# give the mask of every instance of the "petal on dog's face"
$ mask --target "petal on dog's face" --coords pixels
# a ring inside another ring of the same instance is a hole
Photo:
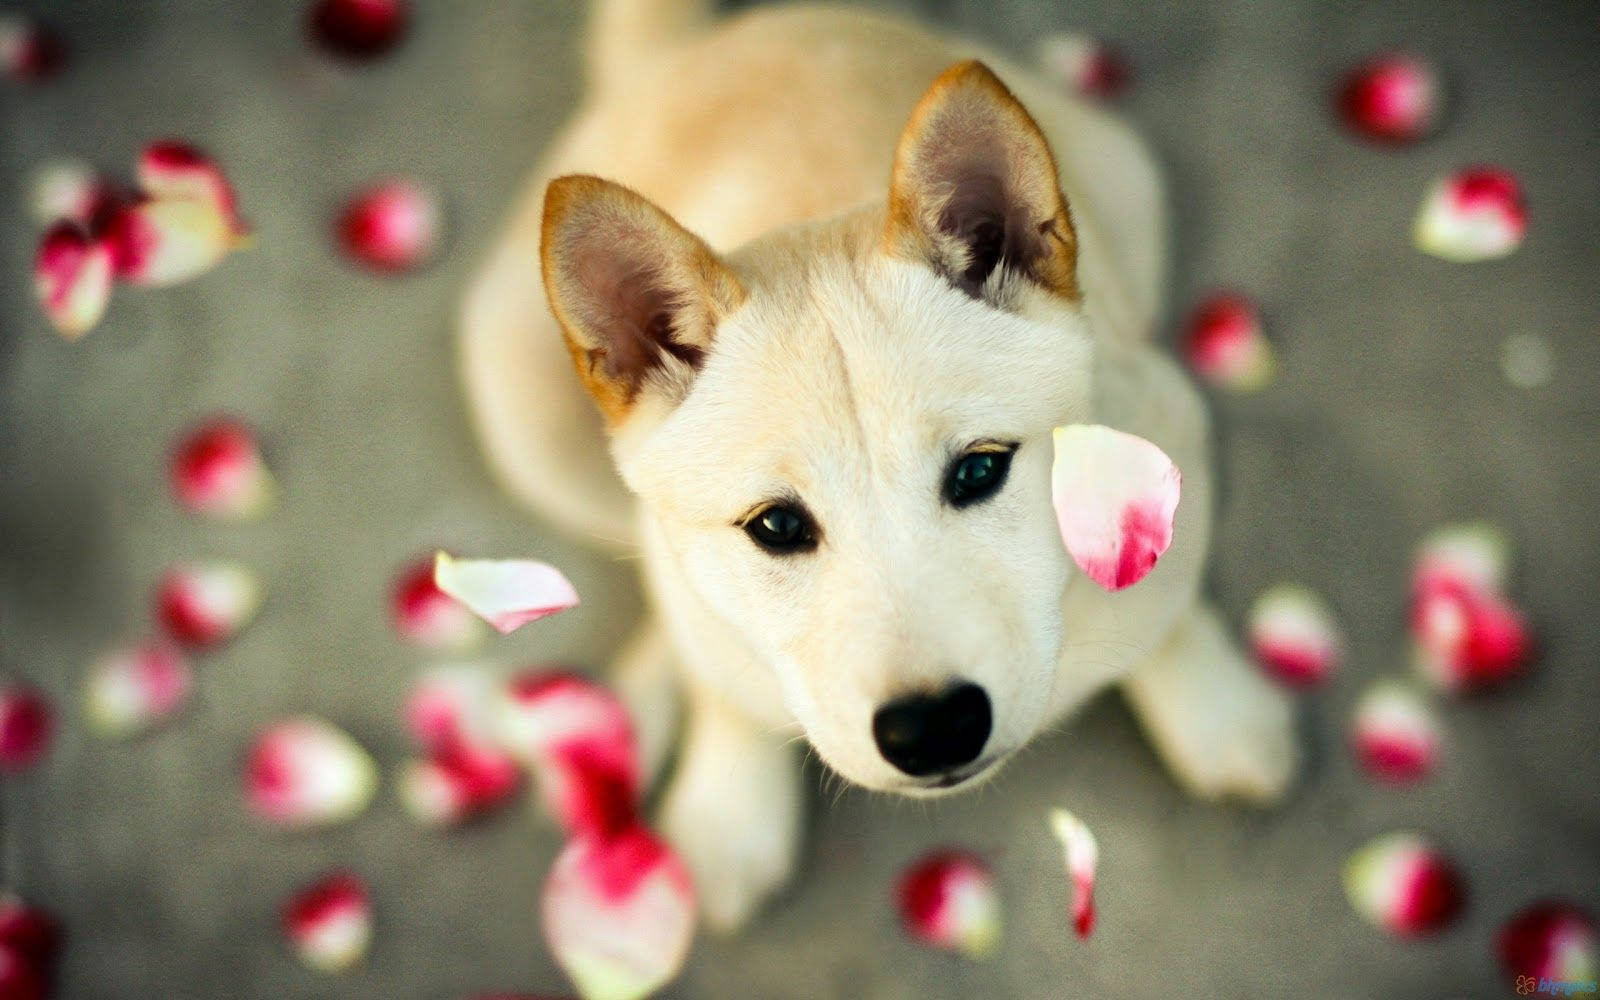
[[[1053,426],[1088,416],[1089,341],[1077,308],[1042,293],[1017,311],[1003,311],[960,290],[930,268],[860,249],[870,223],[862,221],[763,241],[732,258],[750,293],[747,303],[722,324],[687,399],[651,420],[634,420],[616,436],[615,448],[624,477],[656,519],[665,547],[696,593],[778,674],[788,708],[832,767],[869,788],[926,789],[885,761],[873,739],[873,714],[884,702],[962,681],[981,686],[992,705],[993,726],[979,764],[1026,744],[1043,720],[1061,647],[1060,602],[1072,568],[1059,537],[1050,494]],[[754,543],[739,524],[771,497],[796,498],[815,521],[817,544],[809,551],[775,554]],[[954,460],[983,442],[1016,444],[1008,477],[995,494],[963,508],[952,505],[943,490]]]

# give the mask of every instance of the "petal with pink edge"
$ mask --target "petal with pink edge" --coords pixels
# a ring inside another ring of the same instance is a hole
[[[502,634],[508,634],[525,624],[576,606],[580,600],[570,581],[555,566],[531,560],[459,560],[442,551],[435,556],[434,580],[439,589],[459,601]]]
[[[437,753],[403,765],[398,784],[402,804],[419,823],[430,826],[454,826],[491,811],[510,800],[519,785],[521,772],[515,761],[504,755],[460,747]]]
[[[259,578],[250,570],[240,564],[224,561],[209,561],[175,566],[165,573],[157,589],[156,606],[157,616],[171,637],[182,644],[199,648],[214,647],[232,638],[249,623],[261,605],[263,593]]]
[[[1181,336],[1181,348],[1190,368],[1202,379],[1224,388],[1242,392],[1259,390],[1270,384],[1276,373],[1276,357],[1264,334],[1259,312],[1252,301],[1236,293],[1219,293],[1201,301],[1190,315]]]
[[[1131,66],[1122,52],[1099,39],[1080,34],[1060,33],[1046,36],[1035,48],[1036,62],[1047,78],[1069,93],[1100,99],[1114,99],[1125,92],[1132,78]]]
[[[573,838],[557,858],[547,876],[542,895],[543,930],[551,951],[586,1000],[640,1000],[677,975],[687,955],[696,923],[697,901],[690,874],[674,852],[646,829],[638,826],[611,836],[586,835]]]
[[[1436,765],[1441,741],[1440,727],[1435,712],[1413,684],[1393,679],[1374,682],[1357,700],[1351,724],[1351,742],[1358,761],[1369,774],[1384,781],[1397,784],[1413,782],[1426,777]]]
[[[307,966],[317,971],[332,974],[343,972],[360,963],[367,953],[373,934],[373,915],[370,895],[364,882],[355,874],[334,871],[295,893],[285,905],[282,916],[282,929],[295,955]]]
[[[239,421],[224,417],[210,420],[186,431],[175,447],[169,465],[170,486],[178,502],[189,511],[222,519],[238,521],[254,520],[270,509],[275,493],[275,482],[263,459],[253,431]]]
[[[1499,593],[1486,593],[1451,584],[1437,584],[1414,596],[1412,615],[1415,666],[1421,675],[1440,690],[1461,693],[1480,691],[1500,686],[1523,673],[1532,653],[1532,639],[1523,613]]]
[[[149,198],[124,207],[113,216],[104,238],[111,250],[113,270],[117,278],[137,286],[162,287],[183,283],[212,269],[233,251],[242,247],[245,239],[234,229],[234,221],[212,204],[192,197]]]
[[[52,226],[41,238],[34,264],[34,279],[36,296],[47,317],[63,338],[74,342],[92,329],[104,316],[112,291],[113,255],[107,246],[97,241],[92,242],[75,223],[62,221]]]
[[[498,751],[502,748],[499,724],[500,701],[506,680],[503,672],[493,665],[482,663],[458,663],[432,668],[421,674],[413,685],[405,706],[405,720],[413,738],[423,750],[431,754],[448,752],[462,746]]]
[[[1092,934],[1097,914],[1094,898],[1094,892],[1099,856],[1097,841],[1087,825],[1066,810],[1057,808],[1050,811],[1049,821],[1052,832],[1061,843],[1064,853],[1067,870],[1072,883],[1071,915],[1075,931],[1080,938],[1086,939]]]
[[[1430,532],[1418,547],[1413,578],[1413,590],[1419,593],[1438,585],[1454,585],[1481,592],[1501,591],[1506,585],[1511,554],[1511,544],[1506,532],[1485,521],[1445,526]]]
[[[273,724],[261,732],[250,750],[244,773],[245,792],[250,807],[262,818],[283,828],[300,829],[329,826],[352,819],[366,809],[378,787],[378,774],[373,760],[355,740],[327,722],[313,717],[293,717]]]
[[[1357,136],[1370,141],[1399,145],[1417,141],[1433,131],[1439,121],[1442,88],[1432,66],[1419,56],[1395,51],[1368,60],[1351,70],[1340,82],[1335,95],[1336,110],[1345,127]]]
[[[11,683],[0,688],[0,772],[14,774],[29,770],[47,753],[55,732],[55,714],[51,705],[41,693],[31,686],[23,683]]]
[[[405,639],[424,648],[462,652],[480,645],[486,637],[487,630],[484,623],[462,604],[439,589],[434,580],[434,558],[430,556],[410,564],[401,571],[391,590],[391,616],[397,632]]]
[[[1054,431],[1053,501],[1064,543],[1078,566],[1099,585],[1112,592],[1142,581],[1170,545],[1181,480],[1179,470],[1159,447],[1141,438],[1099,425],[1071,425]]]
[[[1581,906],[1565,900],[1541,900],[1525,907],[1510,918],[1501,928],[1496,938],[1496,950],[1505,976],[1514,983],[1521,980],[1591,983],[1600,977],[1600,934],[1594,914]]]
[[[1464,905],[1465,889],[1456,867],[1420,834],[1401,832],[1378,837],[1353,853],[1346,863],[1343,879],[1346,895],[1356,912],[1370,923],[1399,937],[1419,937],[1434,933],[1453,922]]]
[[[62,221],[72,222],[92,235],[97,229],[97,221],[118,199],[118,192],[93,166],[83,161],[63,159],[47,162],[33,173],[30,188],[30,211],[36,223],[47,227]]]
[[[94,665],[88,676],[85,700],[85,711],[88,724],[95,733],[106,738],[127,738],[147,732],[173,719],[186,704],[192,688],[193,676],[189,663],[177,649],[163,642],[141,642],[111,650]]]
[[[201,150],[178,139],[165,139],[150,143],[142,152],[136,166],[137,183],[144,194],[157,199],[193,200],[200,203],[225,220],[235,237],[247,236],[249,229],[239,218],[235,191],[219,164]]]
[[[1274,678],[1293,687],[1306,688],[1322,684],[1339,663],[1343,644],[1341,632],[1326,602],[1312,590],[1295,584],[1279,584],[1263,592],[1256,600],[1250,612],[1248,634],[1256,659]]]
[[[405,0],[318,0],[310,8],[308,27],[312,40],[323,50],[335,56],[352,61],[368,60],[383,55],[395,47],[404,38],[409,18],[409,3]]]
[[[34,18],[7,13],[0,15],[0,67],[11,80],[23,84],[36,84],[52,77],[62,68],[67,50],[59,37],[49,26]]]
[[[905,870],[896,885],[896,899],[903,926],[914,939],[933,947],[958,952],[970,958],[981,959],[992,954],[999,941],[1001,928],[1000,902],[992,871],[983,859],[967,851],[943,850],[927,854]]]
[[[1467,168],[1437,180],[1426,194],[1414,225],[1414,238],[1419,250],[1451,262],[1468,263],[1502,258],[1514,252],[1521,244],[1526,233],[1528,218],[1524,192],[1515,175],[1498,167],[1481,166]]]
[[[337,224],[337,237],[340,246],[350,258],[376,271],[393,275],[411,271],[428,262],[436,253],[442,229],[443,212],[435,195],[414,181],[399,179],[382,182],[355,194],[341,212]]]

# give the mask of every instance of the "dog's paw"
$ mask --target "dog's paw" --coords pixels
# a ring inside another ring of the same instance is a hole
[[[694,877],[705,922],[713,931],[728,933],[739,930],[793,874],[799,850],[802,799],[797,758],[791,749],[755,736],[749,741],[701,740],[692,742],[664,796],[658,827],[684,858]]]

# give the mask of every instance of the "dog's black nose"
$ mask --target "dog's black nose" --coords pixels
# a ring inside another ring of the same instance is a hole
[[[979,756],[990,734],[991,712],[989,699],[981,688],[971,683],[961,683],[937,694],[908,696],[883,705],[873,716],[873,731],[876,742],[885,759],[906,774],[921,777],[947,772],[973,761]]]

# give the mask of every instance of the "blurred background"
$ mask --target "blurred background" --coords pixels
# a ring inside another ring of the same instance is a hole
[[[520,803],[458,830],[422,829],[402,808],[387,777],[414,752],[400,714],[418,672],[449,657],[410,644],[391,624],[391,590],[404,567],[435,549],[538,556],[565,569],[585,599],[580,608],[486,647],[490,661],[601,667],[640,611],[632,564],[595,555],[532,521],[491,485],[470,436],[454,366],[453,311],[523,178],[579,97],[581,2],[419,0],[394,51],[355,66],[332,65],[307,38],[305,3],[53,1],[10,6],[48,21],[66,50],[57,74],[0,93],[0,667],[57,706],[57,737],[34,768],[0,778],[0,882],[56,915],[66,931],[60,997],[455,998],[492,990],[568,994],[538,930],[537,894],[559,836]],[[664,997],[1483,997],[1513,994],[1494,957],[1494,934],[1526,902],[1555,895],[1600,907],[1600,616],[1596,615],[1600,317],[1593,279],[1600,261],[1600,34],[1592,2],[1342,4],[1307,0],[1172,2],[932,0],[895,8],[1025,56],[1043,35],[1074,31],[1113,42],[1131,67],[1126,90],[1110,101],[1150,140],[1168,170],[1176,242],[1166,337],[1207,293],[1231,288],[1255,301],[1280,364],[1277,380],[1254,394],[1213,390],[1224,494],[1210,583],[1236,624],[1266,586],[1292,579],[1323,593],[1346,630],[1344,664],[1302,703],[1309,767],[1284,808],[1254,813],[1192,802],[1165,775],[1116,695],[1106,697],[979,793],[924,805],[834,789],[808,764],[815,807],[800,880],[742,936],[701,940]],[[149,140],[177,135],[213,153],[234,183],[256,242],[195,281],[160,290],[118,288],[103,321],[77,344],[56,336],[30,292],[38,233],[28,192],[39,167],[68,156],[124,178]],[[1407,600],[1413,547],[1436,525],[1481,517],[1502,525],[1516,544],[1512,588],[1539,649],[1526,675],[1485,696],[1441,699],[1442,761],[1425,782],[1399,789],[1373,782],[1346,749],[1351,706],[1371,678],[1408,671]],[[92,739],[81,720],[85,673],[105,648],[151,633],[151,591],[169,564],[208,557],[240,560],[264,581],[266,604],[238,640],[195,659],[195,692],[181,719],[131,742]],[[245,809],[239,774],[253,735],[273,720],[309,711],[350,732],[385,770],[385,787],[364,815],[322,833],[273,830]],[[1422,829],[1457,861],[1470,897],[1460,920],[1428,939],[1404,942],[1361,922],[1339,887],[1344,858],[1375,834]],[[897,873],[926,849],[951,843],[978,850],[995,865],[1006,922],[998,954],[979,963],[922,948],[901,930],[890,891]],[[1411,220],[1436,176],[1489,162],[1519,177],[1531,208],[1526,244],[1506,259],[1463,266],[1418,252]],[[194,517],[171,499],[166,458],[183,431],[220,412],[253,426],[280,488],[271,514],[247,525]],[[1420,53],[1441,71],[1447,93],[1438,134],[1405,148],[1379,148],[1342,129],[1329,97],[1340,76],[1367,56],[1398,48]],[[348,200],[376,181],[403,175],[439,197],[446,222],[433,260],[400,276],[352,263],[334,233]],[[282,900],[330,867],[356,870],[372,889],[376,930],[365,962],[338,978],[299,965],[277,927]],[[1042,821],[1051,805],[1068,805],[1100,834],[1102,923],[1087,943],[1071,936],[1059,850]],[[1507,338],[1534,352],[1534,377],[1506,375]]]

